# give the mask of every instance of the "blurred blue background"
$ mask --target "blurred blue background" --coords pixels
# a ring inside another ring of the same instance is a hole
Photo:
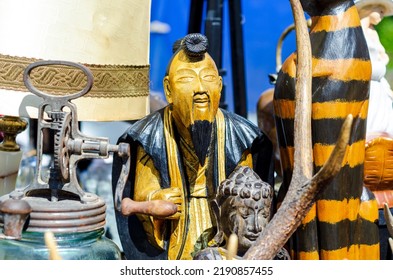
[[[256,122],[256,105],[261,92],[273,86],[269,83],[268,74],[274,73],[276,68],[275,57],[276,48],[279,37],[286,27],[293,23],[293,18],[289,0],[266,1],[262,0],[242,0],[241,4],[243,19],[243,38],[247,105],[248,117],[251,121]],[[163,96],[162,82],[167,64],[172,54],[172,43],[187,34],[190,10],[190,0],[152,0],[151,15],[152,26],[150,42],[151,90],[156,93]],[[225,86],[225,101],[230,111],[234,111],[234,101],[232,85],[230,37],[228,7],[230,1],[224,0],[223,25],[223,69],[227,71],[223,78]],[[291,32],[284,41],[282,54],[283,60],[295,49],[295,33]],[[205,8],[203,14],[207,14]]]

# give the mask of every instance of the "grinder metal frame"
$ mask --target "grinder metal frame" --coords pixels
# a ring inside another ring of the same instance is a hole
[[[44,61],[38,61],[29,65],[25,70],[23,78],[25,85],[29,91],[42,98],[43,100],[38,109],[37,156],[36,170],[33,182],[24,189],[24,194],[28,196],[34,193],[35,190],[50,189],[51,193],[51,201],[57,201],[59,198],[59,190],[67,191],[77,195],[83,204],[95,199],[96,197],[84,191],[78,182],[77,175],[77,162],[83,159],[100,159],[108,158],[110,153],[116,152],[124,161],[122,172],[116,191],[115,198],[115,207],[119,210],[124,187],[124,183],[128,176],[130,161],[130,149],[128,144],[124,143],[117,145],[110,145],[108,138],[98,137],[90,137],[85,135],[79,131],[76,105],[71,102],[71,100],[81,97],[90,91],[93,85],[93,76],[90,70],[83,65],[74,62],[55,60],[48,60]],[[87,84],[81,91],[67,95],[58,95],[43,92],[37,89],[32,83],[30,77],[32,70],[38,67],[51,65],[60,65],[78,68],[87,76]],[[49,173],[49,180],[47,183],[43,178],[42,170],[43,144],[43,129],[50,129],[54,131],[55,138],[54,141],[54,160]]]

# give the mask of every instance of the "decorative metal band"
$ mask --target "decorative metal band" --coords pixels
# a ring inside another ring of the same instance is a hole
[[[117,65],[106,65],[84,64],[92,72],[94,79],[93,88],[83,97],[109,98],[130,97],[149,96],[149,65],[143,66]],[[34,69],[30,75],[32,83],[36,88],[48,93],[61,95],[65,95],[79,91],[86,85],[87,80],[85,75],[81,70],[66,66],[54,65],[52,66],[44,66]],[[28,65],[39,60],[37,59],[4,55],[0,55],[0,88],[4,89],[20,91],[28,91],[23,82],[23,72]]]

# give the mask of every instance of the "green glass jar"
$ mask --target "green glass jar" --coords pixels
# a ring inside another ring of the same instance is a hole
[[[49,231],[53,234],[57,252],[61,259],[70,260],[121,260],[121,252],[116,243],[104,236],[105,229],[106,205],[103,199],[93,194],[86,194],[87,200],[83,202],[73,195],[63,191],[59,193],[58,200],[51,200],[48,191],[40,191],[39,196],[27,196],[22,192],[15,191],[9,195],[4,196],[0,198],[0,259],[7,260],[45,260],[50,258],[50,252],[45,241],[45,233]]]
[[[58,233],[54,234],[55,240],[57,244],[57,250],[61,258],[65,260],[117,260],[121,259],[121,253],[117,245],[111,240],[104,236],[104,229],[100,229],[88,232],[66,233]],[[38,232],[23,232],[21,240],[4,239],[0,239],[0,259],[5,260],[45,260],[49,259],[49,251],[45,243],[44,237],[44,233]]]

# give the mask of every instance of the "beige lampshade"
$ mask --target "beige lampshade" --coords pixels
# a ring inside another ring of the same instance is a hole
[[[81,98],[74,100],[78,110],[78,121],[111,121],[139,119],[149,113],[149,41],[151,0],[64,0],[60,1],[48,0],[0,0],[0,115],[16,115],[37,118],[37,105],[43,100],[28,92],[23,82],[23,72],[27,65],[38,60],[63,60],[84,64],[93,72],[94,82],[91,91]],[[86,82],[82,72],[75,69],[49,66],[38,69],[31,78],[37,88],[46,92],[65,95],[81,90]]]

